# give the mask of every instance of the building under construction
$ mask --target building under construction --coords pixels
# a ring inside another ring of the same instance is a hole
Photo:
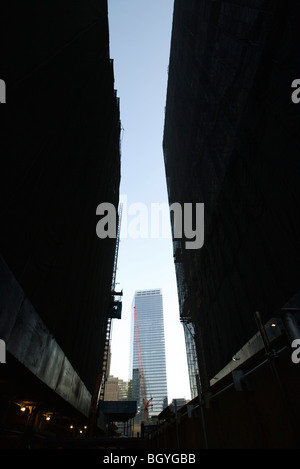
[[[299,143],[300,107],[291,99],[293,81],[300,76],[300,64],[298,51],[300,6],[297,1],[284,2],[263,0],[236,1],[232,0],[203,0],[195,1],[175,0],[170,58],[163,145],[169,203],[204,203],[204,246],[200,249],[186,249],[184,238],[173,238],[181,321],[184,325],[188,348],[192,396],[201,401],[198,417],[200,423],[202,409],[208,422],[208,435],[197,427],[202,436],[198,447],[256,446],[298,446],[299,435],[294,424],[299,418],[299,367],[291,361],[292,341],[300,338],[297,312],[299,308],[300,226],[299,213]],[[223,398],[208,398],[228,387],[246,388],[233,382],[263,364],[264,372],[258,370],[243,403],[234,393]],[[264,416],[254,402],[263,403]],[[270,363],[263,363],[267,356]]]
[[[107,0],[65,0],[61,2],[12,2],[2,10],[3,46],[0,78],[6,85],[5,123],[1,126],[0,245],[0,363],[0,402],[0,446],[6,448],[74,447],[170,449],[299,447],[299,354],[292,356],[294,339],[299,339],[299,143],[300,105],[291,100],[293,80],[300,79],[299,42],[300,5],[296,0],[175,0],[163,144],[169,202],[205,204],[204,246],[200,249],[186,249],[185,239],[174,238],[174,252],[181,320],[185,331],[193,400],[181,407],[169,406],[156,415],[159,423],[136,439],[69,438],[92,433],[95,427],[117,421],[129,422],[137,414],[136,401],[117,403],[103,400],[105,378],[108,368],[111,318],[120,318],[120,305],[114,288],[118,239],[96,237],[97,207],[102,201],[118,206],[120,175],[120,126],[119,103],[114,86],[113,64],[109,52]]]
[[[5,9],[2,26],[5,52],[2,56],[1,78],[6,82],[7,102],[5,108],[5,123],[1,130],[0,265],[0,337],[6,348],[6,362],[0,369],[1,441],[30,429],[40,433],[71,435],[87,426],[95,388],[97,400],[100,387],[108,322],[120,310],[114,301],[113,291],[116,245],[116,238],[98,239],[96,232],[96,207],[103,202],[109,202],[118,208],[120,175],[120,131],[119,100],[114,89],[113,63],[109,54],[107,0],[86,0],[82,2],[67,0],[62,2],[14,2]]]

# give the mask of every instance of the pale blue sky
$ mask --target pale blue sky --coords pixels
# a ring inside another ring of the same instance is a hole
[[[128,205],[135,203],[145,203],[150,208],[151,203],[167,203],[167,193],[162,146],[167,83],[173,8],[173,0],[108,0],[110,36],[110,56],[114,61],[115,88],[120,99],[121,122],[123,128],[121,150],[122,165],[120,194],[127,196]],[[171,238],[147,239],[132,239],[128,237],[121,240],[117,275],[118,289],[124,289],[122,319],[113,321],[111,374],[128,380],[129,366],[130,328],[131,306],[135,290],[153,288],[162,288],[164,310],[169,402],[174,398],[190,397],[183,329],[179,319],[177,291]],[[129,224],[134,217],[123,212],[123,221],[126,216]]]
[[[164,118],[164,111],[169,54],[173,7],[173,0],[109,0],[110,46],[111,56],[114,60],[115,86],[121,99],[121,118],[124,129],[122,144],[123,165],[122,170],[122,187],[130,189],[130,195],[138,200],[142,197],[148,201],[160,200],[166,197],[165,180],[162,169],[163,159],[161,148]]]

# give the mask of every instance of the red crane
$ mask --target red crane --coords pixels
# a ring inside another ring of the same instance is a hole
[[[146,389],[145,378],[143,370],[143,366],[142,357],[140,337],[139,332],[138,320],[136,308],[134,305],[134,322],[136,342],[139,368],[139,372],[140,386],[143,404],[144,419],[147,420],[148,418],[148,409],[151,405],[152,397],[148,400],[147,401],[146,394]]]

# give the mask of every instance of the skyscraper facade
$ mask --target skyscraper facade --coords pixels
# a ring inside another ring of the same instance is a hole
[[[152,398],[149,410],[149,416],[157,416],[163,409],[164,404],[167,400],[167,380],[166,367],[165,344],[162,290],[158,289],[152,290],[142,290],[136,291],[133,302],[132,313],[132,355],[131,359],[132,367],[132,385],[133,399],[137,400],[142,415],[143,411],[142,401],[144,397],[147,401]],[[142,395],[139,377],[139,372],[141,361],[145,380],[145,396]],[[134,313],[134,306],[136,310],[136,317]],[[137,332],[136,326],[137,324],[139,335]],[[138,341],[140,344],[140,349],[138,346]],[[139,349],[141,353],[139,357]]]
[[[293,79],[289,75],[298,63],[295,37],[299,35],[295,19],[296,10],[300,14],[299,2],[293,2],[292,10],[280,7],[278,2],[270,2],[267,9],[264,1],[246,3],[222,0],[217,2],[175,0],[172,33],[163,143],[169,204],[176,202],[205,203],[204,246],[200,249],[186,249],[185,240],[176,236],[172,219],[174,257],[178,289],[180,316],[185,325],[192,324],[202,388],[208,390],[212,379],[231,361],[233,356],[258,332],[253,312],[260,311],[264,325],[288,303],[297,309],[300,305],[294,300],[299,290],[299,264],[300,254],[299,231],[294,227],[299,226],[299,135],[294,130],[299,124],[299,114],[289,95]],[[285,49],[290,52],[280,67],[275,66]],[[185,335],[193,347],[191,335]],[[229,11],[232,6],[235,18]],[[243,23],[247,17],[247,28]]]
[[[61,412],[61,398],[86,418],[89,414],[91,400],[102,368],[105,352],[108,319],[113,299],[112,288],[116,255],[116,238],[99,239],[96,229],[99,219],[96,213],[98,205],[106,202],[118,207],[121,170],[120,145],[120,115],[119,100],[114,85],[113,61],[110,57],[108,11],[107,0],[87,0],[83,3],[67,0],[63,2],[29,2],[26,7],[19,2],[13,11],[6,10],[6,19],[13,18],[5,33],[6,50],[1,77],[12,92],[6,114],[5,126],[1,126],[1,168],[0,247],[0,337],[7,344],[7,387],[2,385],[3,373],[1,377],[0,400],[10,406],[11,398],[4,389],[11,389],[12,396],[18,395],[18,402],[48,402],[52,413]],[[14,411],[7,416],[5,428],[14,427]],[[51,424],[59,426],[65,415],[51,419]],[[38,398],[32,388],[41,389],[46,384]],[[16,220],[22,220],[21,232]],[[48,390],[52,398],[46,397]]]

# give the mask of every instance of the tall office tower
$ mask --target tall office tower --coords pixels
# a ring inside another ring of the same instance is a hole
[[[163,308],[162,293],[160,289],[136,291],[133,302],[132,321],[132,387],[133,399],[137,400],[142,412],[142,398],[143,398],[139,381],[139,355],[138,338],[136,332],[135,323],[134,306],[136,310],[140,343],[141,356],[146,388],[146,400],[152,399],[150,408],[149,406],[149,416],[154,416],[159,414],[163,409],[164,401],[167,397],[167,379],[166,368],[165,345],[164,327]]]

